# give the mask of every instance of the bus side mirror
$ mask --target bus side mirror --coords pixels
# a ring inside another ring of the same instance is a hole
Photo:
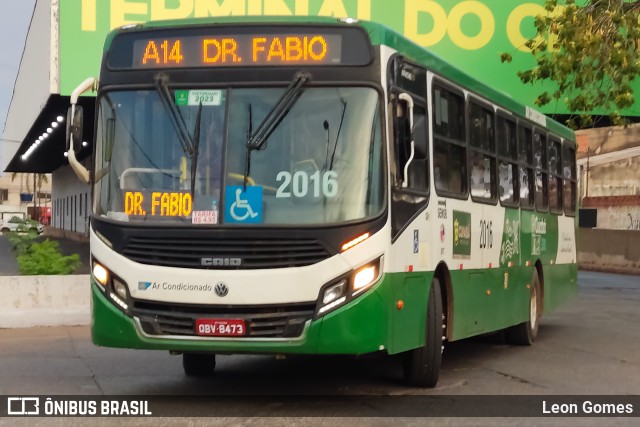
[[[76,105],[71,105],[68,110],[66,124],[66,135],[67,151],[72,147],[74,151],[78,151],[82,147],[83,127],[83,110],[82,106]]]
[[[86,183],[90,183],[90,173],[77,159],[75,153],[82,147],[83,127],[83,114],[82,107],[78,105],[78,99],[81,94],[91,89],[97,90],[97,82],[95,78],[88,78],[79,85],[72,93],[70,99],[71,105],[67,113],[66,132],[66,146],[67,158],[71,167],[82,182]]]

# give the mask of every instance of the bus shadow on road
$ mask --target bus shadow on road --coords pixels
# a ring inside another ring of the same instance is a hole
[[[436,394],[450,389],[454,372],[466,371],[495,358],[526,351],[524,347],[508,345],[503,333],[498,332],[446,344],[438,387],[434,389],[419,389],[407,387],[403,382],[402,355],[389,356],[381,353],[357,357],[349,356],[324,356],[290,355],[285,358],[270,356],[244,355],[217,356],[217,365],[213,375],[201,377],[184,377],[183,381],[165,382],[159,388],[142,385],[137,389],[129,389],[127,393],[140,394],[164,394],[168,395],[191,394],[196,395],[255,396],[323,395]],[[553,341],[554,336],[562,332],[563,327],[556,325],[541,325],[537,345],[544,346],[547,340]],[[178,366],[182,360],[175,356],[175,362]]]

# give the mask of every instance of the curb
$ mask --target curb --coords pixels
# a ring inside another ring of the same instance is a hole
[[[0,276],[0,328],[19,328],[43,326],[61,326],[84,325],[90,324],[90,285],[89,275],[79,275],[45,276]]]

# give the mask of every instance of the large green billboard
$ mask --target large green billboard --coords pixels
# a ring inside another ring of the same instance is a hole
[[[109,30],[123,25],[151,20],[234,15],[317,15],[341,17],[352,17],[380,22],[403,34],[418,44],[426,47],[477,79],[509,94],[521,102],[530,105],[542,90],[542,86],[523,85],[517,77],[516,72],[533,66],[534,60],[523,43],[535,34],[533,22],[536,15],[545,13],[543,6],[544,0],[466,0],[232,0],[65,0],[59,2],[60,32],[60,90],[62,95],[69,95],[76,85],[89,76],[97,76],[105,36]],[[566,113],[564,105],[549,104],[541,110],[546,113]],[[501,64],[499,52],[510,52],[514,56],[511,64]],[[630,115],[639,115],[638,111],[625,111]],[[640,93],[640,84],[635,84],[636,93]]]

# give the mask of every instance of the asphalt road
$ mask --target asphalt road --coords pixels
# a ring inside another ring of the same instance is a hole
[[[181,425],[250,425],[283,424],[269,416],[280,413],[277,407],[266,406],[247,396],[276,395],[369,395],[402,396],[425,395],[445,396],[462,395],[527,395],[640,395],[640,277],[580,272],[580,296],[557,311],[543,317],[537,342],[531,347],[518,347],[505,344],[500,334],[447,344],[440,381],[435,389],[408,388],[401,384],[402,372],[398,361],[388,357],[291,357],[281,361],[269,356],[218,356],[216,373],[209,378],[193,379],[184,376],[180,358],[160,351],[144,351],[98,348],[91,344],[88,327],[65,327],[0,330],[0,395],[65,395],[173,395],[200,394],[238,395],[237,401],[231,401],[239,410],[231,414],[242,418],[180,419]],[[434,419],[402,418],[401,423],[409,425],[638,425],[638,419],[575,418],[571,419],[483,418]],[[100,425],[152,425],[151,419],[97,419]],[[348,422],[355,425],[392,425],[401,421],[394,418],[358,418]],[[284,424],[336,425],[337,418],[304,420],[288,417]],[[389,414],[376,406],[376,400],[371,398],[370,416]],[[0,425],[16,425],[17,419],[0,419]],[[72,420],[68,418],[55,425],[66,425]]]

